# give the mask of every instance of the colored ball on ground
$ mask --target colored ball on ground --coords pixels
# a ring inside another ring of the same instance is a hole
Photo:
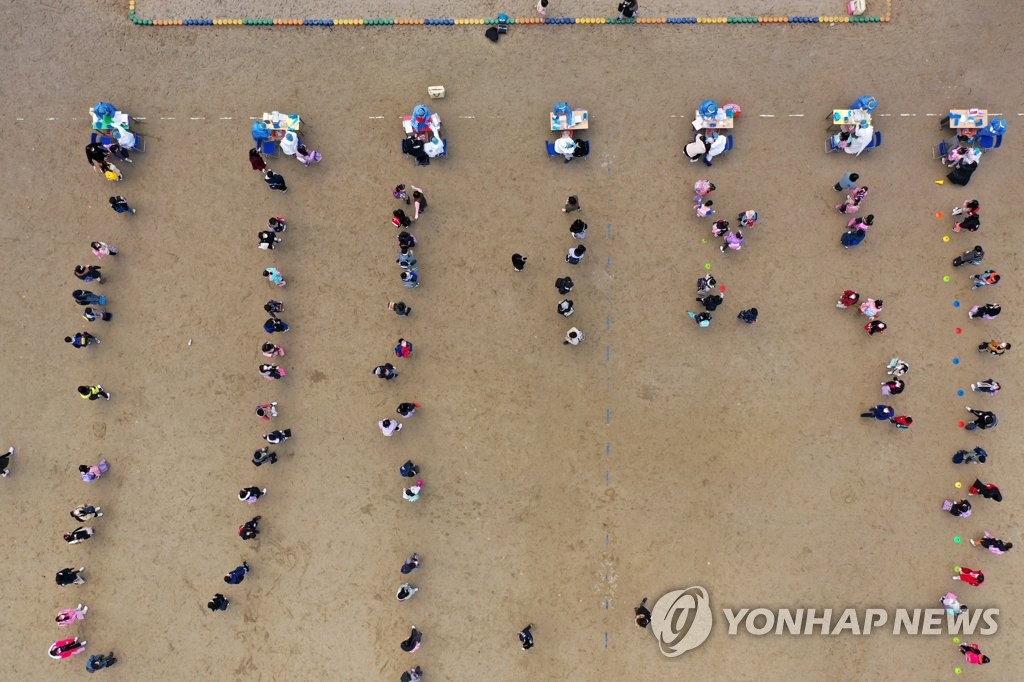
[[[962,487],[962,482],[958,481],[954,484],[957,489],[961,489]]]
[[[949,275],[944,275],[943,277],[943,281],[945,282],[949,282],[951,278],[950,277]]]
[[[963,389],[958,389],[957,391],[957,395],[958,397],[962,397],[965,393]]]
[[[956,365],[960,364],[960,359],[957,357],[956,357],[952,359],[952,364]]]
[[[962,332],[962,328],[958,328],[960,327],[954,329],[956,334],[961,334]]]
[[[950,237],[949,235],[946,235],[942,237],[943,242],[949,242],[951,238]]]

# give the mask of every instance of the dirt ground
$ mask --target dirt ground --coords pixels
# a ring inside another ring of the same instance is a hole
[[[136,6],[140,17],[149,18],[353,18],[414,17],[477,18],[494,17],[501,13],[523,18],[536,16],[536,0],[522,0],[512,3],[501,0],[476,0],[471,3],[454,0],[386,0],[372,3],[346,2],[329,2],[325,0],[278,0],[271,8],[248,0],[137,0]],[[845,13],[845,3],[840,0],[644,0],[640,4],[640,17],[690,16],[699,17],[746,16],[830,16]],[[619,0],[549,0],[547,17],[615,17]],[[885,0],[867,0],[865,15],[885,15],[887,7]]]
[[[140,29],[128,23],[122,2],[51,2],[2,7],[3,105],[13,152],[0,171],[8,206],[0,220],[9,288],[3,339],[7,393],[0,438],[17,446],[11,477],[0,482],[6,517],[1,664],[5,679],[50,679],[58,667],[82,674],[83,656],[62,664],[46,659],[56,610],[83,601],[92,608],[77,631],[95,652],[116,649],[120,662],[104,679],[392,680],[418,662],[431,680],[674,680],[952,679],[961,659],[947,637],[729,637],[721,620],[704,646],[672,661],[631,621],[634,602],[693,584],[707,587],[714,606],[933,607],[958,563],[985,570],[986,585],[956,590],[971,608],[1003,607],[999,634],[981,640],[992,669],[964,674],[1016,678],[1024,573],[1015,553],[1000,558],[952,541],[986,530],[1020,542],[1021,520],[1021,366],[1016,356],[981,357],[973,345],[992,336],[1022,343],[1014,198],[1021,175],[1020,7],[935,1],[922,13],[898,2],[894,23],[880,26],[580,27],[570,31],[515,30],[494,46],[475,30]],[[943,111],[972,104],[1006,114],[1011,128],[1001,149],[985,155],[969,189],[935,185],[943,170],[931,157]],[[274,109],[302,114],[306,140],[325,154],[317,169],[275,159],[291,190],[272,194],[247,164],[249,117]],[[84,157],[89,107],[103,98],[140,117],[148,147],[115,188],[89,169]],[[694,106],[706,96],[743,105],[732,152],[707,170],[680,157]],[[825,113],[867,92],[878,97],[883,147],[856,159],[824,154]],[[449,90],[439,103],[451,156],[419,169],[400,153],[399,120],[437,83]],[[425,187],[431,208],[415,227],[423,286],[407,292],[398,280],[390,188],[400,181]],[[721,255],[690,210],[691,183],[704,175],[716,182],[715,204],[726,218],[755,207],[763,218],[742,252]],[[591,111],[591,159],[567,165],[544,156],[547,110],[562,99]],[[113,323],[88,327],[70,297],[73,264],[94,262],[87,245],[97,238],[122,247],[102,264]],[[832,183],[847,169],[860,172],[876,222],[863,246],[844,252]],[[554,313],[570,220],[558,210],[569,193],[579,194],[590,229],[585,263],[572,269],[577,314],[567,321]],[[278,293],[287,303],[286,380],[270,385],[257,376],[264,300]],[[891,402],[916,420],[910,432],[862,420],[895,353],[912,363],[908,391]],[[254,469],[248,459],[268,428],[251,410],[269,398],[281,403],[276,426],[295,430],[276,466]],[[979,502],[968,521],[941,514],[940,502],[976,474],[1003,486],[1004,503]],[[846,286],[884,300],[888,334],[869,339],[853,311],[836,311],[833,301]],[[706,262],[727,290],[726,304],[705,331],[685,317]],[[1004,279],[994,291],[974,292],[949,260],[977,242]],[[955,234],[933,214],[972,196],[982,201],[984,226],[977,235]],[[65,547],[70,509],[84,501],[104,506],[93,541]],[[1000,428],[973,438],[956,428],[965,404],[996,405]],[[390,385],[370,376],[401,335],[417,347]],[[383,439],[374,425],[405,399],[424,406],[395,438]],[[402,560],[415,550],[424,557],[412,602],[394,600]],[[404,503],[397,468],[409,456],[423,467],[424,499]],[[275,213],[290,219],[281,249],[257,251],[256,232]],[[983,467],[954,467],[950,454],[980,442],[994,457]],[[86,486],[75,468],[104,455],[113,465],[108,477]],[[1002,302],[1007,312],[994,322],[968,321],[969,305]],[[61,339],[86,327],[103,338],[99,347],[73,351]],[[260,540],[243,544],[234,529],[254,512],[264,516]],[[992,375],[1006,387],[997,398],[973,397],[967,384]],[[82,564],[88,584],[57,589],[54,571]],[[74,386],[95,381],[111,390],[113,401],[86,403]],[[397,648],[413,623],[425,632],[423,648],[412,657]],[[255,483],[271,491],[255,508],[237,502],[236,490]],[[226,587],[220,577],[245,558],[254,570],[241,586]],[[106,198],[116,191],[138,207],[134,218],[111,213]],[[290,280],[281,292],[260,280],[260,270],[274,263]],[[227,613],[208,613],[204,603],[218,590],[233,599]],[[534,622],[537,648],[524,654],[514,634]],[[560,343],[571,322],[588,334],[578,349]],[[762,316],[754,328],[738,323],[735,312],[755,304]],[[411,318],[396,318],[384,306],[401,297],[415,309]],[[972,47],[954,52],[946,32],[954,23]],[[511,271],[513,250],[530,257],[525,273]]]

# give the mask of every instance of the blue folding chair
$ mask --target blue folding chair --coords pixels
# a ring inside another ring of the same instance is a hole
[[[880,131],[875,131],[873,138],[865,148],[858,152],[857,156],[864,152],[868,151],[877,147],[881,146],[882,142],[882,135]]]
[[[545,141],[547,153],[550,157],[560,156],[560,154],[555,151],[555,146],[553,142],[549,140]]]
[[[277,147],[276,143],[272,140],[266,140],[261,143],[260,149],[261,153],[266,156],[275,157],[277,152]]]
[[[734,145],[733,136],[731,135],[727,135],[727,140],[726,145],[722,153],[732,150]]]
[[[133,152],[145,153],[146,149],[145,141],[143,137],[137,133],[133,133],[135,136],[135,141],[134,145],[129,150]]]
[[[439,156],[443,158],[447,158],[448,152],[448,143],[447,139],[442,139],[442,151]]]
[[[1002,137],[1001,135],[993,137],[979,135],[977,140],[981,149],[995,149],[1000,147],[1002,142]]]

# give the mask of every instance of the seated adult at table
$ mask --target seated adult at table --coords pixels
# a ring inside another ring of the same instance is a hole
[[[708,145],[706,136],[697,132],[693,141],[684,147],[684,153],[689,159],[691,163],[697,162],[703,156],[708,152]]]
[[[115,129],[112,133],[112,137],[116,140],[118,144],[127,149],[132,149],[136,143],[136,137],[133,133],[126,129]]]
[[[554,144],[555,152],[564,156],[565,160],[565,164],[573,160],[576,147],[576,143],[572,138],[566,135],[558,138]]]
[[[957,168],[964,164],[972,163],[976,165],[980,158],[981,152],[971,147],[959,146],[949,151],[944,161],[945,164],[953,168]]]
[[[575,142],[575,148],[573,154],[574,158],[583,158],[589,155],[590,147],[589,142],[578,138]]]
[[[851,134],[848,141],[850,143],[843,150],[848,154],[857,155],[865,149],[872,142],[873,136],[873,126],[867,123],[867,121],[862,121]]]
[[[435,158],[441,155],[444,150],[444,145],[442,140],[437,137],[433,137],[423,142],[423,150],[426,155],[431,158]]]
[[[299,143],[299,138],[293,131],[287,131],[279,143],[280,148],[283,153],[290,156],[296,154]]]
[[[411,135],[402,141],[402,149],[403,153],[411,155],[415,158],[418,164],[423,165],[429,165],[429,158],[424,149],[424,142],[414,135]]]
[[[709,167],[712,166],[711,159],[724,151],[727,143],[727,135],[720,135],[716,132],[712,132],[712,140],[704,157],[704,164]]]

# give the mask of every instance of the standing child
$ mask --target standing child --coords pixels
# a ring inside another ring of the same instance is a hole
[[[534,624],[530,623],[518,633],[518,638],[521,643],[523,650],[528,650],[534,647],[534,639],[531,631]]]
[[[421,491],[423,486],[423,480],[417,480],[415,484],[407,488],[403,488],[403,499],[410,502],[415,502],[419,500]]]
[[[120,182],[123,176],[119,169],[112,163],[108,162],[104,162],[100,165],[100,169],[106,179],[112,182]]]
[[[881,394],[886,396],[891,395],[897,395],[902,393],[905,389],[905,382],[900,379],[891,379],[881,383]]]
[[[373,374],[379,378],[385,380],[391,380],[399,376],[394,367],[391,363],[385,363],[377,366],[373,370]]]
[[[99,344],[100,340],[88,332],[84,331],[75,333],[73,337],[64,337],[65,342],[69,343],[76,348],[84,348],[94,343]]]
[[[646,607],[647,597],[644,597],[638,606],[634,608],[635,621],[638,627],[645,628],[651,623],[651,611]]]
[[[96,465],[80,465],[78,468],[83,482],[92,482],[103,476],[109,469],[109,463],[105,458],[101,458]]]
[[[413,192],[412,201],[414,212],[413,220],[417,220],[420,214],[425,212],[428,207],[427,201],[422,189],[412,185]]]
[[[698,218],[705,218],[715,214],[715,210],[711,208],[714,202],[710,199],[701,203],[699,202],[695,203],[693,207]]]
[[[135,209],[131,207],[123,196],[111,196],[109,199],[110,207],[117,213],[128,213],[132,215],[136,213]]]
[[[882,333],[887,329],[887,324],[877,319],[873,319],[863,327],[869,336]]]
[[[271,283],[279,287],[283,287],[286,285],[286,281],[280,271],[275,268],[271,267],[263,270],[262,275],[265,278]]]
[[[747,324],[753,324],[757,322],[758,312],[757,308],[749,308],[751,309],[741,310],[737,317],[738,319]]]
[[[716,189],[716,187],[710,180],[704,179],[700,179],[694,183],[694,190],[695,194],[692,200],[696,203],[701,203],[704,198]]]
[[[569,229],[572,236],[576,239],[584,239],[588,228],[588,225],[583,221],[577,218],[571,225]]]
[[[585,336],[583,332],[576,327],[572,327],[566,332],[564,339],[563,344],[577,346],[585,340]]]
[[[954,569],[958,571],[958,575],[953,576],[952,580],[958,580],[972,586],[979,586],[983,583],[985,578],[983,572],[972,568],[958,566]]]
[[[867,298],[859,307],[861,313],[871,319],[875,319],[879,315],[884,303],[882,299],[874,300],[876,299]]]
[[[391,222],[398,229],[409,227],[411,226],[411,220],[402,209],[397,209],[393,211],[393,216]]]
[[[889,422],[896,426],[896,428],[901,429],[909,429],[913,422],[913,418],[905,415],[899,415],[890,419]]]
[[[536,7],[536,9],[539,18],[543,20],[546,19],[547,14],[548,0],[538,0]]]
[[[724,238],[725,243],[720,246],[720,251],[724,253],[728,250],[742,250],[744,243],[744,238],[741,231],[737,230],[737,231],[726,234]]]
[[[403,338],[399,338],[394,349],[396,357],[401,358],[406,358],[410,357],[413,350],[413,344],[412,344]]]
[[[570,195],[567,199],[563,208],[562,211],[568,213],[575,211],[582,211],[577,195]]]
[[[863,229],[858,228],[845,231],[841,236],[841,243],[845,249],[857,246],[866,238],[867,232]]]
[[[400,416],[407,418],[412,417],[420,406],[419,404],[410,402],[401,402],[396,409],[396,413]]]
[[[758,213],[753,210],[747,210],[737,216],[740,226],[748,229],[752,229],[755,227],[758,220]]]
[[[399,316],[409,316],[411,313],[411,307],[401,301],[397,302],[388,302],[388,309],[394,312]]]
[[[1002,386],[992,378],[970,384],[972,391],[986,393],[990,395],[994,395],[998,393]]]
[[[109,401],[110,399],[110,394],[103,389],[102,385],[88,386],[77,386],[77,391],[80,397],[92,401],[96,400],[102,397]]]
[[[856,304],[860,298],[860,293],[850,289],[844,291],[836,305],[837,308],[848,308]]]
[[[522,272],[525,266],[527,258],[519,253],[514,253],[511,258],[513,267],[516,272]]]
[[[91,242],[91,249],[95,257],[102,259],[108,255],[115,256],[119,253],[118,247],[102,242]]]
[[[262,156],[259,149],[254,147],[249,150],[249,160],[253,170],[259,172],[264,172],[267,167],[265,161]]]
[[[378,426],[382,434],[386,437],[390,437],[402,430],[403,426],[398,420],[389,419],[385,419],[378,422]]]
[[[843,203],[836,205],[836,210],[842,214],[853,214],[858,211],[863,200],[866,196],[869,190],[868,186],[864,186],[851,192]]]
[[[860,179],[858,173],[846,172],[834,186],[834,190],[838,191],[854,189],[857,187],[856,181]]]
[[[259,521],[261,520],[261,516],[256,516],[241,525],[238,529],[238,535],[243,540],[250,540],[256,538],[260,532],[259,527]]]
[[[1001,278],[999,274],[993,270],[989,269],[979,274],[972,275],[973,288],[978,288],[986,286],[992,286],[998,284]]]
[[[263,496],[267,493],[267,489],[253,486],[252,486],[239,490],[238,499],[248,504],[254,504]]]
[[[417,553],[414,553],[405,560],[400,570],[403,575],[408,574],[418,569],[420,563],[420,559]]]
[[[56,622],[59,627],[67,627],[72,625],[77,622],[85,619],[89,607],[79,604],[74,608],[69,608],[60,610],[55,618]]]
[[[266,357],[281,357],[285,356],[285,349],[275,344],[268,342],[266,342],[261,345],[261,353]]]
[[[285,180],[282,175],[276,173],[268,168],[265,172],[264,179],[268,187],[272,190],[282,191],[282,193],[286,193],[287,191]]]
[[[965,252],[961,255],[956,257],[952,262],[954,267],[959,267],[966,264],[975,265],[980,265],[984,258],[985,253],[983,247],[980,245],[976,245],[970,250]]]
[[[698,313],[687,311],[688,316],[701,328],[708,328],[712,319],[712,313],[705,311]]]
[[[393,193],[393,197],[398,200],[403,201],[408,205],[411,203],[407,192],[405,184],[399,184],[394,188]]]
[[[224,576],[224,582],[228,584],[235,585],[240,584],[244,579],[250,568],[247,561],[243,561],[241,565],[237,566]]]

